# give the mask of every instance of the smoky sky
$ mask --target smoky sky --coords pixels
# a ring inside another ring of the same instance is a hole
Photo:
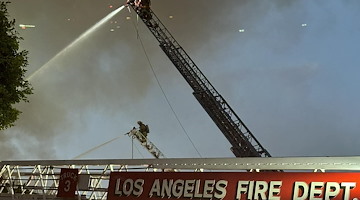
[[[359,142],[355,139],[359,132],[360,97],[357,91],[360,85],[359,78],[358,37],[360,26],[350,22],[358,16],[359,3],[355,1],[287,1],[283,0],[269,1],[254,0],[250,1],[188,0],[152,0],[153,10],[211,82],[224,97],[267,150],[274,156],[308,156],[357,155]],[[53,60],[44,72],[31,79],[34,90],[29,103],[19,104],[19,109],[23,112],[15,127],[1,133],[2,154],[0,159],[70,159],[99,144],[123,134],[136,125],[136,121],[141,120],[150,126],[150,138],[163,152],[167,157],[233,157],[225,138],[196,101],[190,88],[158,46],[157,42],[140,20],[132,13],[125,9],[86,39]],[[41,67],[91,26],[123,3],[118,1],[60,0],[51,1],[41,0],[13,0],[8,11],[18,24],[35,24],[35,29],[17,30],[24,39],[20,47],[29,51],[28,75]],[[125,136],[118,141],[91,154],[86,158],[128,158],[131,154],[131,140]],[[147,153],[138,151],[136,157],[150,157]],[[194,149],[188,137],[192,140],[200,154]],[[163,92],[170,103],[172,108],[168,105]],[[177,120],[172,110],[174,110],[181,124]]]

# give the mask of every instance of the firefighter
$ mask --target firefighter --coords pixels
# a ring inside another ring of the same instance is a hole
[[[149,1],[151,0],[127,0],[125,5],[135,5],[137,8],[142,9],[150,9],[151,2]]]
[[[127,0],[125,5],[130,5],[134,4],[137,5],[139,0]]]
[[[145,141],[149,132],[149,129],[147,124],[146,126],[143,122],[139,121],[137,122],[139,126],[139,131],[145,138],[144,137]]]
[[[150,20],[152,18],[150,10],[151,2],[150,0],[137,0],[139,1],[135,2],[135,6],[137,6],[138,7],[140,12],[139,14],[144,16],[145,19]]]
[[[137,2],[137,6],[141,8],[150,9],[151,1],[149,0],[138,0]]]

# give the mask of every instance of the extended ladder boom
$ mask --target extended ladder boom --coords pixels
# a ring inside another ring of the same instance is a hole
[[[225,100],[216,90],[184,50],[174,38],[150,8],[146,13],[142,12],[138,12],[139,16],[158,41],[161,48],[172,62],[191,87],[194,91],[193,94],[205,110],[232,145],[231,149],[236,157],[271,157],[267,150],[262,146]],[[134,5],[130,5],[135,11],[136,9]]]

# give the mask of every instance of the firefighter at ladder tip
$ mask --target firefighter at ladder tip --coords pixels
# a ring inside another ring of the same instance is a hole
[[[145,19],[150,20],[151,18],[151,14],[150,9],[151,1],[149,0],[127,0],[125,5],[135,5],[136,11],[139,15],[141,15],[145,17]]]
[[[137,122],[139,126],[139,131],[143,136],[145,138],[140,138],[141,142],[145,142],[147,140],[147,136],[149,132],[149,128],[147,124],[146,126],[142,121],[139,121]]]

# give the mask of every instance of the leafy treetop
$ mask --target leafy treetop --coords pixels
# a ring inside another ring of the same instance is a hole
[[[15,29],[15,20],[9,20],[9,15],[6,7],[9,2],[0,1],[0,130],[3,130],[12,126],[14,126],[14,122],[18,119],[18,117],[21,112],[13,106],[21,101],[28,102],[27,96],[31,94],[33,89],[29,83],[25,78],[26,68],[28,64],[27,57],[28,52],[24,50],[19,51],[19,42],[22,38],[18,36],[18,34]]]

